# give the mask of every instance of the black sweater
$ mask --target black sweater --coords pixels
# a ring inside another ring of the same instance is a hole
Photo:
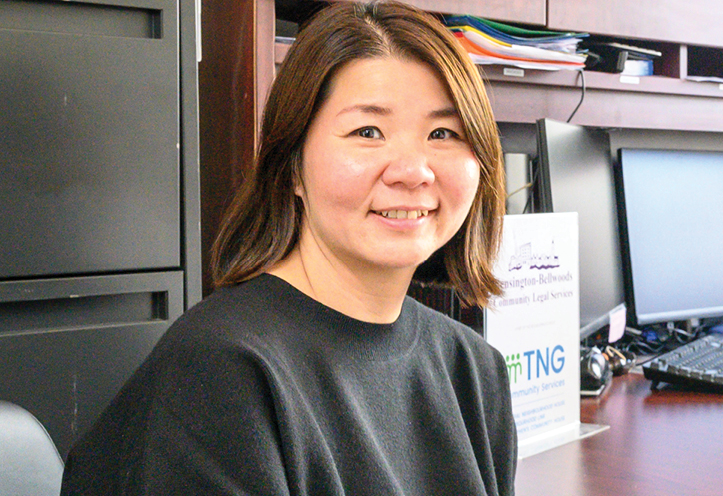
[[[516,437],[505,364],[502,356],[472,330],[407,298],[399,319],[393,324],[372,324],[355,320],[324,306],[274,276],[264,275],[238,286],[217,291],[177,320],[92,429],[70,452],[64,476],[62,495],[375,495],[513,495],[516,463]]]

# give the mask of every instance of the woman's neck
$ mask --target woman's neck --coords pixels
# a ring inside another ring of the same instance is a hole
[[[379,269],[364,267],[350,267],[338,261],[328,259],[313,251],[306,251],[298,246],[284,259],[267,272],[286,281],[300,291],[323,304],[348,316],[362,321],[374,323],[390,323],[395,321],[398,317],[413,274],[413,269]]]

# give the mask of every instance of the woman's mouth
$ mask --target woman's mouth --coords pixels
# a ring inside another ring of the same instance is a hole
[[[416,219],[420,217],[424,217],[428,215],[429,210],[386,210],[382,211],[377,211],[376,213],[386,218],[393,219]]]

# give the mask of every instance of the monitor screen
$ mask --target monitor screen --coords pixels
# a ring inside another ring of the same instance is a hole
[[[679,321],[723,315],[723,152],[635,149],[620,149],[620,205],[623,249],[627,280],[627,298],[633,325]]]
[[[577,212],[579,225],[580,295],[580,315],[581,339],[586,338],[608,324],[610,312],[625,302],[615,189],[615,182],[608,134],[604,131],[555,121],[548,119],[543,119],[537,122],[538,136],[538,163],[536,172],[538,184],[535,193],[537,212]]]

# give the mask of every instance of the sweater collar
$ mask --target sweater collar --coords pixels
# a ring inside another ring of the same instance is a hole
[[[411,352],[418,339],[419,329],[417,308],[412,299],[408,297],[404,301],[401,312],[396,321],[388,324],[370,323],[352,318],[317,301],[282,279],[269,274],[258,275],[259,282],[266,286],[279,302],[287,301],[289,305],[280,305],[278,310],[300,324],[301,327],[315,334],[322,345],[344,355],[349,355],[374,361],[391,359]]]

